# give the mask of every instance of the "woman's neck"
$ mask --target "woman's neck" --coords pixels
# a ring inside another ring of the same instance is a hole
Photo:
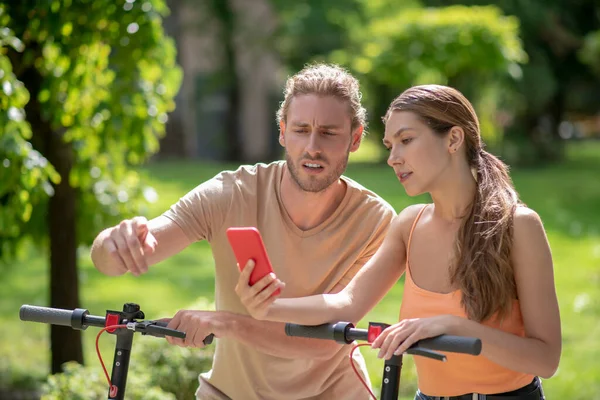
[[[477,188],[477,184],[473,176],[469,167],[465,164],[464,166],[447,172],[439,181],[440,182],[435,189],[430,192],[434,205],[434,216],[439,218],[448,222],[456,222],[465,217],[468,210],[475,198]]]

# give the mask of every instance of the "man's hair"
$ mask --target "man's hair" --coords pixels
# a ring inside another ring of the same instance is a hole
[[[321,96],[332,96],[348,103],[351,120],[351,127],[353,132],[360,125],[364,126],[363,134],[363,138],[366,133],[367,122],[366,119],[366,110],[361,104],[362,95],[360,89],[358,80],[347,71],[338,65],[332,64],[312,64],[306,66],[299,72],[287,80],[284,91],[284,98],[277,113],[277,120],[278,124],[282,121],[287,122],[286,118],[290,103],[293,98],[298,95],[313,94]]]

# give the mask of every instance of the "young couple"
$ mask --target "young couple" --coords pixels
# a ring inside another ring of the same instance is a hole
[[[285,321],[313,325],[340,320],[358,322],[406,272],[404,299],[398,299],[401,321],[385,330],[373,344],[384,358],[400,353],[417,340],[443,334],[479,337],[484,343],[481,357],[448,354],[447,364],[416,357],[419,390],[416,399],[456,398],[543,399],[539,377],[551,377],[557,369],[561,348],[561,333],[550,249],[539,216],[520,202],[503,163],[483,149],[477,116],[468,100],[453,88],[431,85],[410,88],[393,101],[386,115],[384,144],[390,152],[388,161],[409,196],[430,193],[434,203],[410,206],[396,215],[390,205],[360,184],[344,176],[349,154],[358,149],[367,123],[357,80],[338,66],[314,64],[288,79],[278,115],[281,145],[285,147],[286,160],[225,171],[196,187],[162,215],[151,220],[136,216],[98,234],[91,253],[96,268],[108,275],[143,274],[152,265],[183,250],[195,241],[206,240],[211,244],[216,268],[215,289],[216,311],[180,310],[172,319],[168,327],[186,331],[186,340],[166,339],[174,345],[201,347],[203,338],[212,332],[218,338],[212,370],[199,376],[198,399],[368,399],[368,394],[356,378],[348,362],[349,347],[312,339],[286,337],[283,328]],[[230,226],[256,226],[262,233],[275,273],[250,287],[251,261],[240,275],[224,231]],[[355,358],[366,378],[364,363],[359,353]],[[283,289],[279,298],[270,296],[276,289]]]

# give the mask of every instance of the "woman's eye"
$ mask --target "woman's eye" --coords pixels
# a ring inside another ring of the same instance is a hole
[[[411,138],[406,138],[402,140],[402,143],[405,145],[409,143],[414,139]]]

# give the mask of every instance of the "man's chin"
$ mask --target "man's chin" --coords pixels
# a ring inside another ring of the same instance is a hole
[[[298,183],[300,188],[304,191],[314,193],[318,193],[323,191],[327,189],[330,185],[325,182],[320,181],[322,180],[308,179],[303,179],[299,182]]]

